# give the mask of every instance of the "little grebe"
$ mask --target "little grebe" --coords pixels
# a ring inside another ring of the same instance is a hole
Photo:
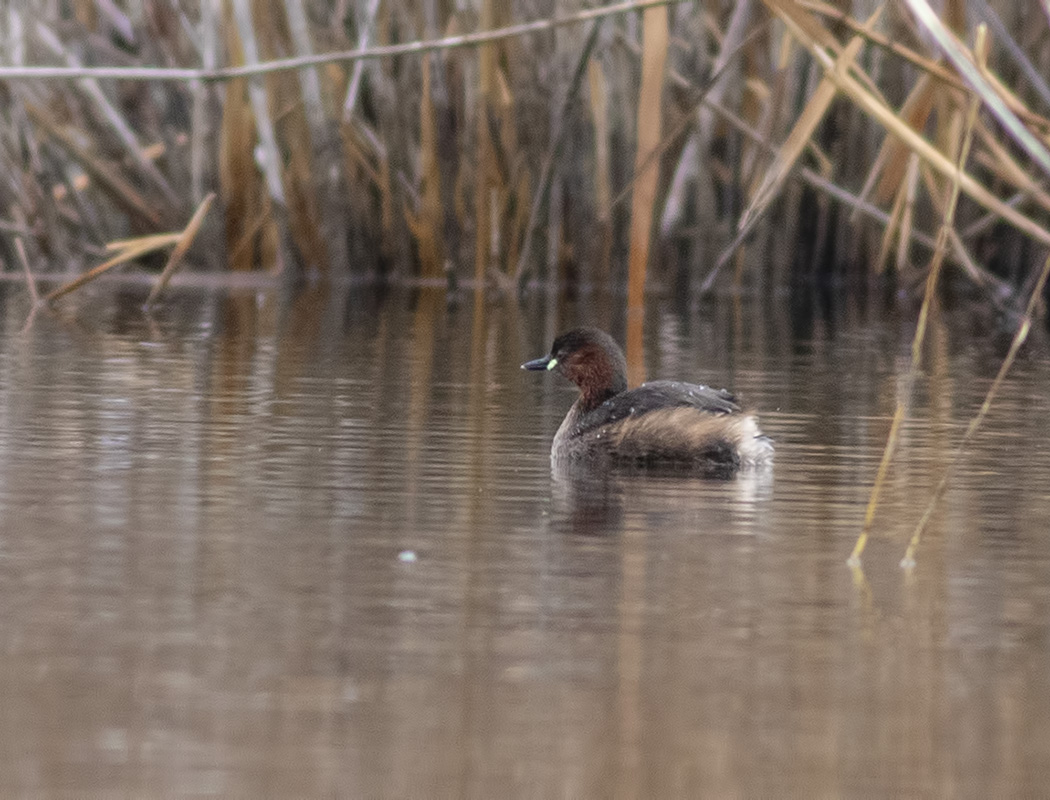
[[[759,431],[755,415],[742,410],[733,394],[723,389],[666,380],[648,382],[628,391],[626,380],[626,360],[618,344],[607,334],[594,328],[578,328],[556,338],[549,355],[521,364],[523,370],[557,371],[577,385],[581,392],[557,431],[551,449],[552,460],[608,459],[617,463],[693,468],[713,472],[731,472],[743,466],[758,466],[772,462],[773,442]]]

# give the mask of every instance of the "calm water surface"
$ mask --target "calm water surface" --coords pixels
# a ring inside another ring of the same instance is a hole
[[[0,796],[503,797],[996,796],[1044,793],[1050,782],[1050,454],[1047,346],[1039,339],[1021,358],[941,505],[909,575],[897,565],[930,491],[999,364],[1005,346],[961,313],[934,323],[927,363],[861,574],[846,568],[907,362],[911,321],[842,307],[816,318],[788,313],[788,297],[764,305],[727,299],[693,312],[654,303],[646,314],[646,373],[733,386],[757,407],[778,448],[773,473],[712,482],[681,477],[551,475],[547,449],[573,391],[552,377],[520,372],[521,361],[544,353],[555,330],[604,318],[590,303],[552,314],[534,305],[448,308],[441,294],[310,291],[287,300],[270,293],[185,291],[152,319],[137,311],[143,293],[108,286],[23,328],[28,308],[15,287],[0,297]]]

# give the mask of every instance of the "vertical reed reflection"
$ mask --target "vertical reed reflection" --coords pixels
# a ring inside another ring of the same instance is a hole
[[[414,497],[419,488],[420,461],[432,397],[434,350],[437,333],[438,313],[444,306],[444,291],[433,287],[422,287],[415,292],[410,339],[409,366],[409,406],[406,426],[407,438],[407,466],[406,485]],[[412,517],[417,516],[414,510]]]
[[[644,702],[642,690],[643,655],[646,585],[646,551],[643,532],[633,528],[625,531],[621,543],[621,594],[617,608],[618,629],[616,703],[618,714],[617,738],[618,746],[618,764],[615,797],[625,799],[646,797],[648,793],[642,783],[642,753],[645,734],[642,721]]]

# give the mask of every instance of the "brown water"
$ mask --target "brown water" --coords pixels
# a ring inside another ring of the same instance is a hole
[[[815,317],[788,313],[787,297],[765,305],[726,300],[696,312],[652,305],[645,320],[647,374],[732,385],[757,407],[778,448],[774,472],[718,482],[672,477],[550,476],[547,447],[573,393],[553,377],[520,372],[519,362],[545,352],[552,332],[576,321],[598,321],[580,307],[552,320],[540,305],[447,308],[441,295],[311,291],[285,302],[275,293],[185,291],[150,320],[135,309],[145,290],[106,287],[21,331],[27,310],[19,289],[5,291],[0,341],[0,796],[467,797],[1001,796],[1044,793],[1050,782],[1050,472],[1047,348],[1037,341],[1018,363],[934,520],[910,574],[897,565],[932,487],[1000,362],[1003,341],[974,328],[964,312],[933,325],[928,362],[861,574],[847,568],[906,363],[912,323],[846,308]]]

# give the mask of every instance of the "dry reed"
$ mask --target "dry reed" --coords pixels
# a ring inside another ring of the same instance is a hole
[[[951,475],[990,409],[1004,378],[1012,365],[1020,348],[1026,340],[1031,327],[1036,306],[1042,298],[1050,271],[1050,256],[1044,262],[1043,267],[1033,288],[1023,317],[1013,337],[1007,353],[995,377],[991,383],[977,414],[971,419],[932,493],[921,517],[914,530],[901,562],[902,568],[911,569],[916,565],[915,556],[922,537],[940,500],[943,496]]]
[[[943,153],[943,120],[975,94],[990,116],[979,120],[971,170],[957,177],[964,195],[945,257],[992,297],[1003,298],[1004,282],[975,257],[1004,220],[1033,242],[1050,244],[1050,195],[1031,171],[1050,170],[1033,50],[1050,47],[1050,37],[1005,42],[1019,69],[1005,62],[982,66],[921,0],[858,17],[859,1],[846,9],[811,0],[770,0],[711,7],[670,0],[624,1],[593,9],[564,5],[554,17],[514,18],[532,9],[476,0],[475,15],[422,0],[370,0],[355,7],[208,1],[193,13],[176,7],[157,14],[79,13],[49,1],[32,19],[12,4],[11,62],[0,66],[7,91],[0,102],[1,159],[11,179],[0,217],[0,246],[16,247],[7,228],[27,219],[20,233],[28,261],[88,261],[95,242],[161,231],[214,190],[219,221],[198,234],[208,246],[188,256],[216,267],[454,280],[524,285],[524,279],[596,281],[625,290],[637,306],[644,284],[669,276],[649,255],[700,230],[724,252],[712,271],[699,258],[677,267],[695,272],[693,284],[713,289],[720,265],[747,247],[758,224],[799,215],[798,192],[786,204],[784,189],[794,178],[856,211],[825,232],[843,255],[831,268],[859,280],[887,268],[913,272],[911,244],[930,241],[938,199],[920,165],[954,181],[954,163]],[[653,71],[654,50],[642,40],[656,14],[666,19],[665,69]],[[736,232],[705,224],[740,207]],[[615,195],[632,195],[630,213],[616,213]],[[838,144],[829,129],[849,128],[854,139]],[[771,263],[771,275],[809,266]],[[537,111],[548,108],[550,124],[537,125]],[[765,285],[761,276],[738,273],[738,279]],[[995,29],[1008,37],[1015,15]],[[873,221],[886,230],[859,236]],[[887,97],[907,98],[898,108]]]
[[[867,543],[880,497],[881,490],[899,442],[900,429],[908,410],[915,379],[921,363],[927,323],[931,308],[936,301],[938,282],[949,244],[950,234],[955,222],[955,214],[962,186],[961,180],[969,155],[978,108],[978,100],[976,96],[971,99],[957,150],[955,177],[949,188],[949,194],[935,248],[928,268],[922,303],[911,349],[911,361],[901,389],[890,429],[866,510],[863,526],[848,561],[851,566],[858,566]],[[976,49],[980,51],[987,45],[984,27],[978,29]]]
[[[636,314],[642,311],[658,178],[658,165],[649,157],[660,145],[664,72],[668,46],[668,20],[666,7],[655,7],[646,11],[643,17],[642,73],[637,116],[636,152],[631,217],[627,306],[629,314]]]

